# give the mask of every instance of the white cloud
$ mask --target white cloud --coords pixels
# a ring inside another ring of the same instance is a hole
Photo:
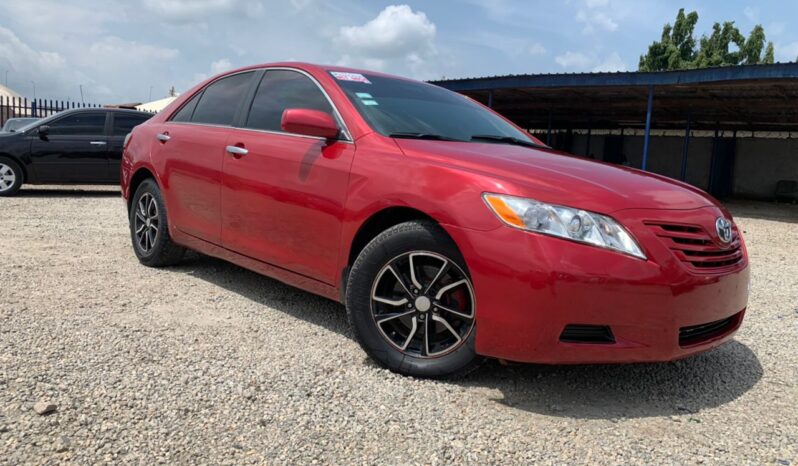
[[[781,62],[792,62],[797,60],[798,54],[798,42],[791,42],[793,43],[781,44],[775,44],[774,47],[776,61]]]
[[[229,60],[224,58],[218,60],[211,63],[210,68],[212,74],[219,74],[223,72],[227,71],[233,68],[233,66]]]
[[[594,67],[592,71],[597,72],[608,72],[627,71],[628,69],[626,65],[620,56],[617,52],[614,52],[608,56],[600,63]]]
[[[89,47],[88,51],[96,61],[107,62],[107,60],[116,60],[123,59],[127,62],[146,64],[154,60],[162,61],[174,59],[179,55],[179,51],[175,49],[139,43],[134,41],[126,41],[117,37],[111,36],[107,36],[94,43]]]
[[[597,30],[612,32],[618,30],[618,23],[605,13],[600,11],[595,11],[587,12],[584,10],[578,10],[576,17],[577,21],[584,24],[584,27],[582,31],[583,34],[589,34],[594,32]]]
[[[56,88],[61,92],[74,83],[76,88],[80,78],[80,74],[69,68],[63,55],[56,52],[36,50],[21,40],[13,31],[0,26],[0,66],[11,73],[10,86],[17,85],[15,91],[27,97],[33,97],[33,85],[31,81],[35,81],[39,91],[36,96],[42,97],[42,89]]]
[[[609,0],[586,0],[586,6],[589,8],[594,8],[607,6],[609,2]]]
[[[744,14],[750,21],[755,23],[758,22],[759,16],[759,9],[750,6],[746,6],[743,11]]]
[[[423,68],[438,53],[435,45],[436,27],[423,12],[415,12],[407,5],[390,5],[381,11],[375,18],[360,26],[347,26],[340,29],[334,41],[339,50],[345,52],[338,62],[345,65],[360,66],[380,70],[401,65],[408,67],[415,74],[423,74]]]
[[[530,45],[527,50],[530,55],[542,55],[546,54],[546,50],[544,46],[540,43],[537,43],[537,42]]]
[[[580,52],[567,51],[563,54],[555,57],[555,62],[565,69],[576,71],[609,72],[624,71],[628,70],[627,66],[618,53],[614,52],[604,57],[603,59],[595,54],[587,54]]]
[[[563,54],[555,57],[555,62],[564,68],[572,68],[583,69],[589,67],[594,61],[583,53],[568,51]]]
[[[260,16],[264,11],[264,6],[260,1],[246,0],[144,0],[143,5],[145,9],[155,15],[155,19],[167,22],[180,23],[204,22],[210,17],[218,15],[231,15],[236,14],[251,17]]]

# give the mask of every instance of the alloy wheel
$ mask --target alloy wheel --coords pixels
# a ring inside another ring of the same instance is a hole
[[[405,354],[421,358],[439,357],[456,350],[466,341],[474,326],[474,310],[475,302],[473,289],[469,278],[455,262],[445,256],[427,251],[413,251],[398,256],[388,262],[377,275],[372,287],[371,298],[371,313],[382,336],[393,346]]]
[[[149,253],[153,248],[158,237],[160,224],[158,206],[154,196],[150,193],[146,192],[139,199],[136,208],[134,219],[135,236],[139,246],[144,253]]]
[[[0,162],[0,193],[11,189],[14,185],[16,181],[16,175],[10,166]]]

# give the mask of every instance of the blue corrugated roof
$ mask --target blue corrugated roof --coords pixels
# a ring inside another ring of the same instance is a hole
[[[798,63],[778,63],[767,65],[751,65],[729,66],[688,70],[649,72],[612,72],[511,75],[439,80],[429,82],[454,91],[467,91],[526,88],[587,87],[622,86],[676,85],[736,81],[761,80],[798,79]]]

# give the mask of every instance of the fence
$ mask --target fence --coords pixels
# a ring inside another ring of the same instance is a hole
[[[67,109],[80,108],[97,108],[102,105],[76,102],[62,101],[47,99],[31,99],[30,101],[26,98],[20,97],[0,96],[0,128],[9,118],[43,118]]]

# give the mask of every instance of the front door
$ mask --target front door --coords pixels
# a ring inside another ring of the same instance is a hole
[[[108,163],[107,159],[106,112],[83,112],[70,114],[49,123],[49,131],[45,134],[39,134],[35,128],[29,133],[31,140],[31,159],[39,181],[45,183],[101,183],[107,180]]]
[[[242,120],[242,127],[232,130],[226,145],[246,149],[246,155],[226,153],[223,165],[222,204],[222,243],[224,247],[273,265],[331,284],[336,276],[342,219],[351,165],[355,149],[351,142],[343,140],[332,141],[282,132],[280,123],[283,111],[288,108],[302,108],[333,112],[331,105],[316,83],[304,74],[289,70],[271,70],[266,72],[258,86],[249,112]]]

